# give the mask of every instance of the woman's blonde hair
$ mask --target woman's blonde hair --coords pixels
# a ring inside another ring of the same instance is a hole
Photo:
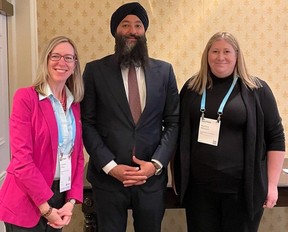
[[[49,79],[49,74],[47,65],[48,63],[49,55],[51,52],[55,47],[56,46],[61,43],[66,42],[70,43],[74,50],[75,56],[76,57],[75,62],[75,66],[74,71],[71,75],[66,81],[66,85],[74,96],[74,102],[79,102],[83,99],[84,93],[84,88],[83,81],[81,76],[81,72],[78,52],[75,44],[72,40],[67,37],[63,36],[58,36],[53,38],[52,38],[45,48],[43,50],[39,59],[39,63],[35,81],[34,81],[33,85],[38,93],[45,95],[44,90],[44,88],[47,83],[48,77]]]
[[[227,32],[217,32],[211,37],[206,46],[203,52],[201,60],[201,66],[199,71],[193,76],[189,82],[188,87],[197,93],[202,94],[205,88],[212,88],[212,80],[210,76],[210,68],[208,62],[208,53],[211,47],[214,42],[223,39],[231,45],[235,51],[237,55],[237,60],[235,65],[234,74],[241,78],[243,82],[246,87],[252,89],[259,88],[261,85],[256,77],[252,76],[248,73],[243,55],[238,42],[235,37],[231,34]]]

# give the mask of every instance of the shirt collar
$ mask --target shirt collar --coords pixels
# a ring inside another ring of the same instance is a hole
[[[44,88],[44,94],[46,95],[39,94],[39,99],[40,101],[48,97],[53,96],[55,98],[51,89],[49,85],[50,84],[46,84]],[[68,109],[73,102],[74,100],[74,98],[72,94],[66,85],[65,84],[65,88],[67,99],[67,107]]]

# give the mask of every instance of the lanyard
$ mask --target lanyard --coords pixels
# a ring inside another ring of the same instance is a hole
[[[223,115],[223,111],[225,104],[226,104],[229,97],[235,86],[238,79],[238,76],[234,76],[233,82],[232,83],[228,91],[222,101],[218,109],[218,116],[217,120],[219,123],[222,113]],[[206,103],[206,89],[204,89],[201,100],[201,106],[200,110],[202,113],[201,117],[204,118],[205,107]]]
[[[65,146],[63,142],[64,141],[63,136],[63,130],[61,120],[59,114],[57,113],[56,106],[57,108],[56,104],[55,100],[56,100],[52,95],[50,98],[52,102],[56,118],[58,131],[58,144],[59,150],[61,155],[63,155],[65,151]],[[72,110],[71,106],[68,110],[68,117],[70,117],[70,120],[72,124],[72,135],[71,139],[72,143],[71,142],[71,147],[69,150],[68,156],[69,154],[70,156],[73,149],[76,133],[76,127],[74,115],[72,111]],[[67,147],[67,144],[66,145]]]

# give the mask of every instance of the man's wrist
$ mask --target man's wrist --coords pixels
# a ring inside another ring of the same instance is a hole
[[[110,171],[116,166],[117,166],[117,163],[113,160],[111,161],[101,169],[107,174],[109,174]]]
[[[155,171],[154,175],[160,175],[162,172],[163,166],[162,166],[157,162],[154,161],[156,160],[153,160],[151,161],[155,169]]]

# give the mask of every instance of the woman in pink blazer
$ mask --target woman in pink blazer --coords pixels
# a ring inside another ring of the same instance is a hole
[[[81,203],[83,199],[83,176],[84,162],[79,102],[83,99],[83,86],[77,50],[73,41],[66,37],[60,36],[52,39],[44,50],[39,62],[38,73],[35,81],[32,87],[19,89],[15,94],[13,101],[13,107],[10,122],[10,137],[12,158],[7,170],[6,178],[0,191],[0,220],[5,221],[6,232],[47,231],[61,231],[62,227],[69,224],[75,203]]]

